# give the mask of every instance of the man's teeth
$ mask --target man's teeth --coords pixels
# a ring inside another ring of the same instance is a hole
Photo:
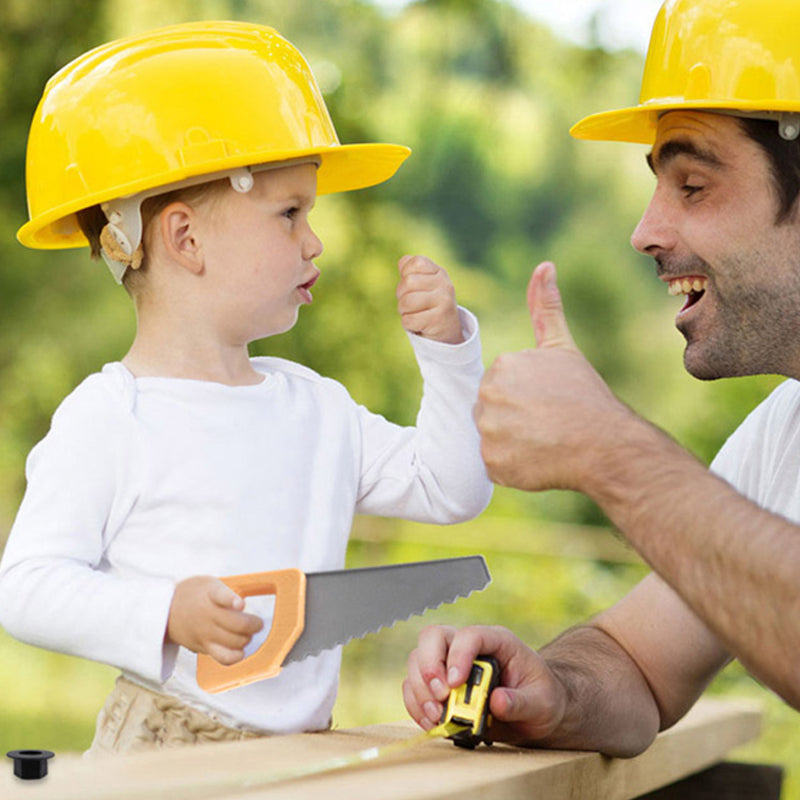
[[[707,278],[694,277],[696,278],[683,278],[675,279],[669,282],[668,287],[669,294],[673,296],[684,294],[688,295],[692,292],[698,293],[706,290],[707,286]]]

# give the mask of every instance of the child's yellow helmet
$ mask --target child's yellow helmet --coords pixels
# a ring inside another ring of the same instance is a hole
[[[29,220],[17,233],[21,243],[32,248],[69,248],[88,244],[78,227],[75,212],[107,201],[164,187],[198,176],[249,166],[312,156],[319,156],[318,193],[345,191],[377,184],[390,178],[410,152],[408,148],[387,144],[341,145],[318,86],[305,59],[295,47],[271,28],[243,22],[201,22],[171,26],[105,44],[67,64],[48,81],[31,125],[26,167]]]
[[[796,0],[667,0],[660,9],[654,24],[645,65],[638,106],[591,115],[577,123],[570,132],[575,138],[653,144],[659,114],[678,109],[708,110],[774,119],[779,122],[783,138],[791,139],[800,134],[800,54],[796,32],[800,19],[800,3]]]

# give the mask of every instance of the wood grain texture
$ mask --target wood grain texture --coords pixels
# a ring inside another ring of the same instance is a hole
[[[395,755],[361,766],[280,783],[258,783],[290,767],[348,755],[415,735],[419,731],[410,721],[362,728],[181,748],[171,750],[90,760],[74,755],[58,755],[50,763],[50,774],[44,780],[23,782],[13,776],[11,768],[0,779],[0,796],[5,800],[236,800],[296,800],[320,796],[346,797],[351,800],[463,800],[465,793],[483,800],[514,800],[533,797],[543,800],[578,800],[601,797],[605,800],[631,800],[720,762],[733,748],[759,736],[762,714],[754,704],[703,699],[680,723],[660,735],[646,752],[634,759],[612,759],[595,753],[524,749],[498,745],[466,751],[445,740],[432,740]]]

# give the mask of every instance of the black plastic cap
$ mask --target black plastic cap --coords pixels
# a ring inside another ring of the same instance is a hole
[[[26,780],[31,780],[44,778],[48,773],[48,759],[53,758],[55,754],[53,752],[45,750],[17,750],[6,753],[8,757],[14,760],[14,774],[19,778]]]

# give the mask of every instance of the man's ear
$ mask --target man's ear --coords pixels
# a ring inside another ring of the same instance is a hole
[[[203,256],[199,233],[199,220],[195,210],[184,202],[176,201],[166,206],[159,214],[159,228],[161,236],[161,243],[168,257],[184,268],[195,274],[202,274],[204,267]]]

